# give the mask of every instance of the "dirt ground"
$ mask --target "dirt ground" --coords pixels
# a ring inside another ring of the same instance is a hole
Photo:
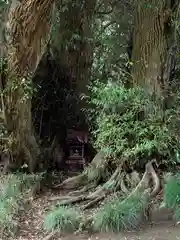
[[[171,212],[167,210],[159,210],[159,212],[156,211],[152,216],[151,224],[147,222],[139,231],[133,232],[129,232],[118,234],[93,234],[92,236],[88,234],[73,234],[64,236],[62,235],[56,235],[47,240],[85,240],[136,240],[175,240],[180,239],[180,224],[179,226],[173,221]],[[45,212],[53,205],[53,202],[48,200],[52,197],[52,192],[47,192],[39,198],[33,200],[28,204],[27,202],[27,208],[29,207],[28,213],[22,214],[21,219],[20,230],[17,238],[12,240],[46,240],[47,233],[42,230],[42,225]],[[53,196],[55,195],[53,192]]]
[[[164,226],[154,226],[152,229],[151,227],[139,232],[134,233],[130,233],[113,235],[109,235],[105,234],[90,236],[75,236],[77,237],[72,236],[68,236],[60,238],[58,239],[67,240],[86,240],[84,239],[91,240],[176,240],[180,239],[180,230],[179,228],[167,225],[162,225]]]

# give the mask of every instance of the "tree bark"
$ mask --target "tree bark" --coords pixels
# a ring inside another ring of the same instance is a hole
[[[67,1],[64,5],[61,3],[57,6],[58,12],[56,16],[59,19],[56,27],[57,29],[57,36],[55,33],[52,43],[58,51],[59,61],[64,64],[65,68],[68,69],[69,73],[71,77],[71,87],[77,96],[75,110],[75,115],[78,115],[83,118],[82,114],[80,110],[82,108],[86,105],[82,99],[80,102],[79,97],[82,95],[87,94],[87,89],[88,81],[90,77],[92,63],[93,51],[93,45],[91,41],[92,35],[92,22],[94,11],[95,13],[96,0],[88,0],[84,2],[77,0],[72,5],[72,1]],[[84,125],[84,121],[82,121],[82,125]]]
[[[9,7],[9,5],[10,3],[7,4],[3,2],[1,6],[0,7],[0,16],[1,20],[0,29],[0,58],[4,57],[6,52],[6,40],[5,31],[7,20],[8,13]]]
[[[5,102],[7,125],[8,130],[11,134],[9,140],[9,147],[11,150],[15,161],[19,166],[26,162],[30,172],[34,171],[35,169],[37,158],[39,154],[39,147],[34,134],[31,115],[31,99],[32,95],[31,76],[34,73],[44,51],[44,47],[46,46],[45,41],[50,30],[50,18],[53,4],[53,0],[41,1],[34,0],[32,1],[20,1],[13,0],[11,6],[7,25],[8,29],[7,33],[8,41],[8,80],[6,83],[6,91]],[[21,18],[21,22],[17,20]]]
[[[0,123],[2,120],[2,124],[4,125],[6,124],[5,113],[4,98],[3,94],[5,81],[6,75],[5,70],[6,72],[5,66],[6,68],[6,59],[5,59],[7,52],[7,46],[6,31],[6,27],[8,16],[9,9],[11,4],[11,1],[7,2],[9,3],[3,2],[1,2],[0,9],[0,17],[1,21],[0,28],[0,92],[1,96],[0,103],[1,110],[0,115]]]
[[[152,0],[148,1],[142,0],[137,0],[136,3],[137,4],[135,18],[135,24],[133,40],[132,60],[133,64],[131,72],[134,86],[140,86],[144,88],[148,93],[153,94],[159,97],[166,96],[169,83],[169,79],[170,75],[172,59],[172,50],[175,45],[175,32],[173,23],[171,22],[173,14],[177,11],[177,8],[179,4],[179,0],[173,2],[175,3],[169,3],[172,1],[164,0]]]

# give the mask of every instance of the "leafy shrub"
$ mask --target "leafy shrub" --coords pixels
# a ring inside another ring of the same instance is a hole
[[[78,212],[74,209],[61,206],[57,207],[56,207],[47,213],[44,220],[44,227],[47,231],[51,231],[58,230],[62,232],[67,231],[72,231],[78,228],[80,224],[80,216]]]
[[[172,159],[179,147],[179,141],[176,130],[171,128],[174,126],[173,119],[178,119],[175,109],[171,108],[164,111],[161,110],[160,104],[155,104],[152,97],[149,96],[143,89],[137,88],[133,88],[127,89],[121,85],[113,83],[102,84],[104,83],[98,83],[91,88],[91,95],[90,104],[94,106],[89,112],[92,120],[96,123],[96,129],[94,130],[95,144],[96,147],[105,151],[107,155],[115,159],[119,159],[119,157],[130,159],[133,163],[139,160],[148,160],[155,156],[160,156],[165,159]]]
[[[135,195],[137,196],[133,196],[126,201],[122,201],[119,199],[115,199],[111,201],[104,205],[104,206],[100,211],[95,214],[93,223],[93,227],[94,229],[99,231],[114,232],[118,232],[122,230],[127,230],[138,227],[142,219],[141,219],[144,214],[144,208],[147,203],[145,197],[142,196],[144,195]]]

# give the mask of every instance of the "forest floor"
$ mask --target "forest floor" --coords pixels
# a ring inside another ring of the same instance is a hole
[[[139,231],[133,232],[129,232],[118,234],[94,234],[92,235],[84,233],[82,234],[78,234],[56,235],[49,239],[48,240],[81,240],[133,240],[171,240],[175,240],[180,239],[180,227],[173,222],[172,217],[172,213],[165,209],[163,210],[159,210],[160,212],[153,213],[152,218],[152,222],[144,225]],[[47,233],[45,233],[42,227],[43,225],[43,219],[46,212],[50,207],[54,205],[55,202],[50,200],[52,197],[58,196],[63,193],[56,191],[56,192],[49,190],[43,193],[38,198],[30,200],[26,207],[26,212],[21,215],[20,224],[20,229],[18,233],[18,237],[12,239],[15,240],[46,240]]]

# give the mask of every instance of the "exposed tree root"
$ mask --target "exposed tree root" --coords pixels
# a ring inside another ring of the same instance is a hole
[[[117,168],[116,170],[109,180],[104,184],[103,185],[102,187],[97,188],[97,190],[96,191],[92,193],[87,196],[87,199],[91,199],[90,200],[100,196],[101,195],[106,195],[110,193],[115,190],[115,186],[118,186],[120,184],[120,180],[122,179],[118,179],[119,175],[120,171],[121,173],[121,168]]]
[[[68,200],[72,198],[73,197],[71,197],[67,195],[65,196],[57,196],[49,198],[50,201],[58,201],[56,200],[61,201]]]
[[[54,231],[52,232],[42,239],[45,240],[50,240],[54,238],[57,233],[57,231]]]
[[[151,193],[151,197],[155,197],[160,191],[161,189],[161,185],[160,180],[152,165],[151,166],[151,171],[152,179],[154,187],[153,191]]]
[[[54,199],[52,200],[60,200],[60,205],[65,205],[83,202],[82,209],[84,210],[92,207],[101,201],[106,197],[114,192],[121,190],[121,192],[128,194],[127,198],[123,202],[128,201],[132,197],[140,194],[147,199],[147,205],[146,210],[147,208],[149,212],[149,203],[151,198],[157,195],[160,189],[160,181],[158,176],[153,167],[152,162],[148,162],[145,168],[145,172],[141,180],[139,174],[136,172],[129,174],[128,177],[122,171],[121,165],[117,168],[113,174],[107,182],[101,186],[97,187],[94,192],[88,194],[87,191],[96,185],[91,184],[90,186],[85,187],[78,191],[71,192],[69,195]],[[69,179],[65,181],[64,180],[63,185],[66,181],[69,185]],[[136,187],[132,189],[131,187],[135,185],[136,183]],[[153,185],[153,190],[151,187],[151,182]],[[131,184],[130,188],[129,190],[129,184]],[[73,178],[71,178],[70,181],[71,182]],[[127,180],[128,183],[126,187]]]
[[[122,192],[127,194],[128,192],[129,194],[129,191],[126,186],[124,180],[125,179],[122,179],[120,185]]]
[[[128,196],[122,203],[123,203],[129,200],[131,197],[136,196],[139,194],[141,194],[146,200],[146,206],[144,206],[144,210],[145,212],[143,213],[149,220],[150,216],[150,212],[151,206],[150,202],[151,198],[156,196],[158,193],[160,189],[160,180],[153,167],[152,162],[148,162],[146,165],[146,169],[142,179],[137,186]],[[153,190],[151,190],[150,185],[150,181],[152,178],[153,186]]]
[[[105,197],[105,195],[101,195],[103,196],[100,196],[92,200],[86,204],[82,206],[82,210],[84,210],[88,209],[92,207],[100,201],[102,201]]]
[[[132,195],[136,195],[137,194],[145,191],[145,190],[150,188],[150,175],[152,178],[153,182],[155,186],[154,185],[154,190],[152,192],[150,191],[150,196],[154,197],[158,192],[159,189],[160,191],[160,181],[153,167],[151,162],[148,162],[146,165],[146,169],[142,179],[136,187],[129,195],[125,200],[125,201],[129,199]],[[147,191],[148,193],[149,191],[149,190]]]
[[[79,190],[74,191],[69,193],[68,196],[77,196],[77,195],[85,193],[90,190],[94,189],[97,185],[96,181],[95,183],[88,184],[88,185]]]
[[[136,171],[131,172],[133,173],[127,174],[125,172],[125,176],[121,179],[120,186],[121,189],[123,193],[128,194],[131,190],[132,188],[137,186],[137,185],[141,180],[140,176],[139,175]],[[128,189],[128,187],[130,184],[130,189]]]
[[[152,167],[153,168],[151,163],[147,163],[146,166],[146,170],[142,178],[142,179],[136,187],[129,195],[124,201],[125,201],[132,197],[132,195],[136,195],[138,192],[142,192],[146,189],[148,188],[150,180],[150,172],[152,171]]]
[[[51,199],[52,200],[63,200],[58,204],[62,205],[66,205],[83,201],[85,201],[89,200],[90,202],[97,198],[102,197],[101,200],[103,197],[101,196],[105,196],[104,197],[108,194],[112,192],[115,188],[114,189],[115,184],[116,186],[119,184],[117,184],[120,180],[116,178],[120,175],[119,174],[120,169],[118,167],[111,177],[103,186],[96,188],[96,189],[93,193],[80,195],[81,196],[74,196],[74,198],[71,194],[68,196],[64,196],[59,198]],[[98,200],[97,201],[98,203]]]
[[[80,195],[84,194],[85,195],[90,190],[94,189],[97,185],[96,183],[91,183],[93,184],[90,184],[86,186],[79,190],[73,191],[68,193],[68,195],[62,196],[57,196],[49,198],[50,201],[58,201],[56,200],[61,201],[68,200],[74,198],[74,199]],[[58,186],[60,186],[59,184]]]
[[[62,182],[62,183],[55,186],[52,187],[54,188],[60,188],[69,189],[73,189],[78,188],[84,184],[85,178],[84,174],[83,173],[81,174],[80,175],[69,178]]]
[[[57,201],[57,200],[61,202],[58,204],[62,205],[66,205],[79,202],[80,201],[84,201],[82,200],[86,198],[86,195],[81,195],[72,197],[67,195],[67,196],[58,197],[57,195],[57,197],[53,197],[48,200],[53,201]]]
[[[81,202],[85,200],[86,200],[86,196],[82,195],[80,196],[76,196],[78,197],[71,198],[67,200],[64,200],[58,203],[60,204],[57,205],[67,205],[76,203]]]
[[[91,163],[89,167],[81,174],[77,176],[66,179],[65,181],[58,185],[54,186],[54,188],[72,189],[76,189],[80,187],[83,187],[90,183],[90,182],[87,175],[88,175],[88,170],[92,172],[93,173],[93,169],[96,169],[97,172],[99,169],[99,175],[101,176],[103,173],[103,169],[105,169],[107,165],[107,161],[106,161],[104,152],[102,151],[100,151],[94,158]],[[93,177],[93,174],[91,178],[93,182],[97,181],[96,185],[97,187],[98,182],[98,178],[96,181],[96,176]]]

